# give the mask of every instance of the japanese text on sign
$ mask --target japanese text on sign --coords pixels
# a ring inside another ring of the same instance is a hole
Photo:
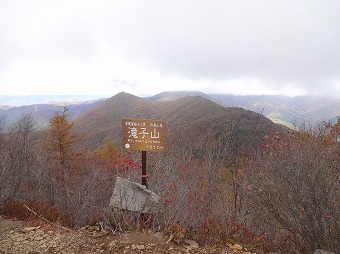
[[[167,151],[167,125],[165,121],[159,120],[151,120],[129,119],[122,119],[123,137],[123,141],[122,143],[124,148],[131,150],[150,151],[154,151],[163,152]]]

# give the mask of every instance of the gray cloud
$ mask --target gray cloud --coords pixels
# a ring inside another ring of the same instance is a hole
[[[338,13],[340,6],[340,1],[270,1],[258,0],[256,1],[172,1],[167,5],[162,1],[147,1],[126,11],[124,16],[119,18],[119,26],[115,27],[111,33],[111,39],[121,36],[125,39],[120,47],[133,57],[139,57],[141,61],[156,67],[165,73],[179,75],[194,79],[206,79],[219,80],[242,77],[258,78],[268,82],[281,84],[287,82],[294,82],[309,85],[313,84],[317,86],[319,81],[339,76],[340,64],[340,17]],[[118,22],[114,18],[113,23]]]
[[[241,78],[258,79],[273,88],[293,84],[312,91],[319,91],[320,85],[334,91],[340,89],[340,17],[337,13],[340,9],[340,1],[332,0],[219,0],[202,1],[192,0],[182,1],[178,0],[164,1],[153,0],[137,1],[123,1],[119,4],[104,1],[78,1],[59,1],[53,4],[49,1],[0,1],[0,31],[3,38],[0,42],[0,76],[6,70],[7,64],[16,59],[64,59],[73,58],[86,62],[94,61],[104,45],[121,54],[129,61],[136,62],[154,69],[165,75],[182,77],[186,79],[220,81]]]

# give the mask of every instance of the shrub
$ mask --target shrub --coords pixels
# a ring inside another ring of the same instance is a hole
[[[35,201],[18,201],[8,198],[2,203],[0,212],[4,215],[14,219],[26,221],[34,219],[42,219],[45,221],[53,223],[58,223],[64,226],[70,227],[74,227],[74,223],[72,218],[63,214],[60,210],[56,208],[51,206],[47,203]]]

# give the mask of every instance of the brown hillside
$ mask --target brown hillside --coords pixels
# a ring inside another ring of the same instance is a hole
[[[259,141],[266,133],[274,131],[282,131],[283,127],[275,124],[268,119],[256,113],[239,108],[232,107],[226,108],[201,97],[191,96],[171,101],[150,101],[125,93],[119,93],[106,101],[101,105],[86,113],[76,121],[76,131],[84,136],[83,144],[86,148],[91,149],[97,148],[103,145],[106,141],[114,139],[116,145],[120,148],[121,142],[121,120],[124,118],[147,119],[160,119],[168,121],[169,131],[168,141],[177,145],[186,147],[197,148],[203,145],[209,146],[232,134],[235,136],[233,140],[242,143],[247,143],[250,147],[255,141]]]
[[[200,97],[194,97],[190,96],[173,101],[164,107],[162,114],[163,119],[168,120],[169,130],[169,141],[176,143],[180,142],[185,147],[201,150],[202,146],[207,147],[213,146],[220,142],[234,142],[233,146],[240,150],[248,149],[259,144],[260,140],[268,133],[276,131],[284,131],[285,128],[274,123],[261,115],[251,111],[235,107],[226,108],[207,99]]]
[[[149,119],[156,118],[156,111],[152,103],[141,98],[127,93],[121,92],[108,99],[102,104],[79,117],[75,123],[75,131],[84,137],[83,144],[87,149],[92,149],[100,147],[106,142],[113,139],[117,142],[121,135],[121,122],[122,118],[136,118]]]

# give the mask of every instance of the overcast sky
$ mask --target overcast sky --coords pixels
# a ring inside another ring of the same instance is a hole
[[[257,94],[275,94],[296,95],[310,93],[315,94],[340,95],[340,0],[153,0],[73,0],[0,0],[0,95],[85,94],[112,95],[122,91],[138,95],[145,94],[154,94],[162,91],[197,90],[209,93]]]

